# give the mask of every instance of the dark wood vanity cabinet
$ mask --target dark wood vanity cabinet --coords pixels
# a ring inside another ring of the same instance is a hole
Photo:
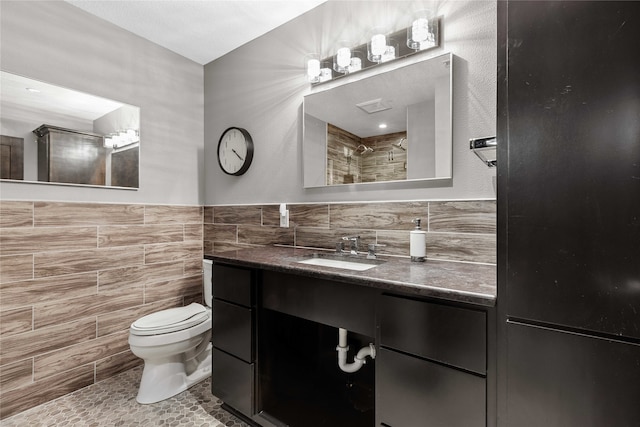
[[[426,426],[471,427],[487,425],[487,313],[484,311],[383,294],[380,299],[378,314],[380,340],[376,364],[376,399],[377,425],[391,427]]]
[[[255,280],[256,274],[254,270],[214,263],[213,268],[213,324],[212,333],[213,355],[212,393],[219,398],[228,406],[244,415],[249,417],[254,413],[255,391]]]
[[[212,392],[235,414],[262,426],[319,427],[350,425],[357,427],[414,427],[431,426],[466,427],[495,426],[495,330],[491,326],[495,321],[494,307],[398,294],[372,286],[343,282],[318,275],[314,277],[266,269],[240,267],[213,261],[213,365]],[[336,351],[338,328],[347,329],[351,350],[347,360],[352,361],[358,349],[374,342],[377,356],[370,360],[357,372],[351,374],[339,370]]]

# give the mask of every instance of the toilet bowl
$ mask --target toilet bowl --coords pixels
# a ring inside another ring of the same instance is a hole
[[[211,306],[211,261],[204,259],[204,292],[206,307],[195,302],[187,306],[168,309],[149,314],[135,321],[130,327],[129,342],[132,353],[145,361],[138,394],[136,400],[142,404],[156,403],[176,395],[210,376],[212,367],[211,344],[212,313]]]

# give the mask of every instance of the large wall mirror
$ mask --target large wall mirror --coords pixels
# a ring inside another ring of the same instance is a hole
[[[303,167],[305,188],[321,187],[331,185],[446,179],[452,177],[452,54],[445,54],[325,89],[321,87],[304,98],[303,109]]]
[[[87,94],[2,71],[1,75],[0,122],[0,179],[21,182],[39,182],[107,187],[139,188],[140,112],[139,107]]]

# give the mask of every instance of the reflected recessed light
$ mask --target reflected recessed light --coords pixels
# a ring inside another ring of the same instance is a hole
[[[380,125],[379,123],[379,128],[382,129],[383,129],[387,128],[387,124],[383,123],[381,123]]]
[[[26,90],[33,93],[38,93],[41,91],[33,88],[27,87]]]

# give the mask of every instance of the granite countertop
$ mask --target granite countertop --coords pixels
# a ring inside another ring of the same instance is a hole
[[[490,265],[428,260],[423,263],[412,262],[406,258],[378,256],[378,260],[385,261],[376,267],[365,271],[354,271],[345,269],[303,264],[297,262],[313,254],[326,251],[274,246],[244,249],[206,255],[205,258],[234,265],[256,268],[344,282],[412,295],[430,297],[475,304],[490,307],[495,306],[496,294],[496,266]],[[365,258],[364,254],[357,257]]]

